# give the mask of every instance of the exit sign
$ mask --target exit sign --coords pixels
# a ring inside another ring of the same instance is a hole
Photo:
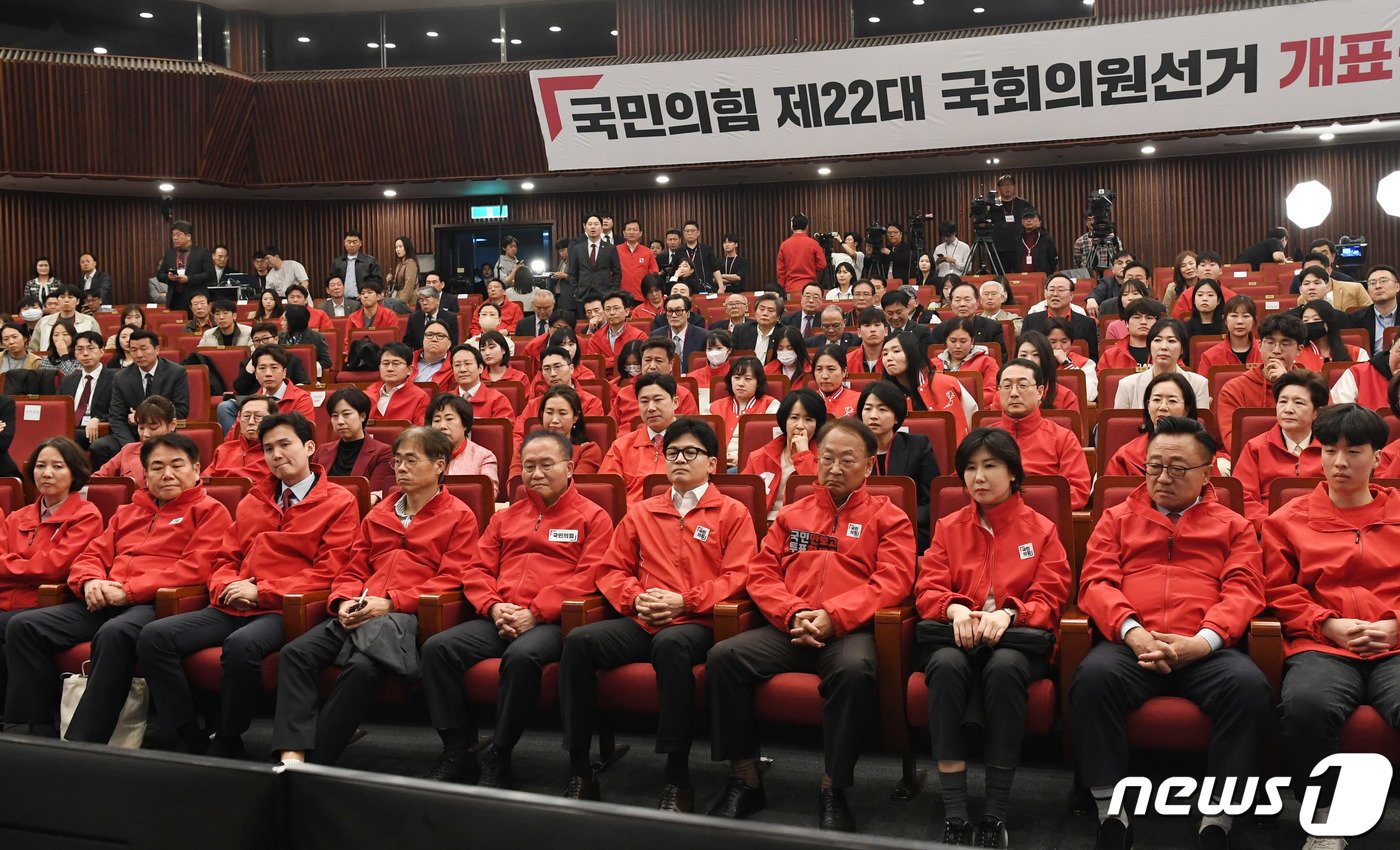
[[[508,205],[495,205],[493,206],[471,206],[470,211],[472,220],[494,220],[505,219],[509,217],[509,212]]]

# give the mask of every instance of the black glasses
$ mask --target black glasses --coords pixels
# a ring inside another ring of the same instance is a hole
[[[1210,462],[1194,466],[1166,465],[1160,463],[1150,462],[1144,466],[1145,471],[1149,477],[1158,477],[1165,471],[1170,478],[1177,480],[1184,478],[1189,471],[1210,466]]]
[[[664,452],[665,459],[670,462],[675,462],[682,459],[686,462],[691,462],[702,456],[709,457],[708,453],[703,448],[691,446],[689,447],[677,448],[675,447],[667,448]]]

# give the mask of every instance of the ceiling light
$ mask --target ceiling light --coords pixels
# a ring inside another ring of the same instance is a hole
[[[148,20],[154,18],[154,14],[148,11],[144,11],[139,13],[140,18]]]
[[[1000,163],[1000,159],[994,157],[992,161],[994,165],[995,164],[999,164]]]
[[[1377,192],[1377,200],[1386,213],[1392,216],[1400,217],[1400,171],[1394,171],[1379,181]]]
[[[516,38],[512,38],[514,39],[510,39],[510,44],[515,45],[521,45],[523,40]]]
[[[392,49],[396,48],[396,44],[391,42],[386,42],[383,46],[387,49]]]
[[[1329,141],[1335,139],[1335,134],[1331,132],[1325,132],[1318,136],[1319,140],[1324,142]]]
[[[311,39],[306,36],[301,36],[297,38],[298,42],[303,44],[310,43]]]
[[[1141,154],[1147,155],[1154,154],[1156,150],[1155,146],[1151,145],[1146,145],[1141,148]]]
[[[492,44],[500,44],[502,43],[502,39],[498,37],[496,38],[491,39]]]
[[[670,177],[664,174],[660,174],[662,175],[657,175],[655,179],[658,184],[666,184],[670,182]]]
[[[1296,185],[1286,198],[1286,212],[1290,221],[1304,229],[1315,227],[1323,223],[1332,210],[1332,194],[1328,188],[1316,180],[1310,180]]]
[[[830,175],[832,171],[830,167],[823,166],[817,169],[817,173],[822,176]]]
[[[437,38],[440,34],[436,31],[427,31],[426,36],[430,38]]]
[[[985,12],[985,8],[981,7],[974,7],[971,11],[975,14],[981,14]]]
[[[104,55],[108,53],[107,48],[101,46],[93,47],[93,51],[95,54]]]
[[[376,42],[367,42],[367,47],[371,49],[377,49],[381,46]]]
[[[159,191],[166,193],[173,192],[175,188],[174,184],[167,182],[163,182],[158,185]]]
[[[391,198],[396,197],[397,193],[395,189],[384,189],[383,192],[383,196],[387,198]]]
[[[614,29],[610,31],[610,34],[615,37],[618,36],[618,31]]]
[[[868,18],[869,23],[873,24],[877,24],[881,22],[881,18],[877,16],[872,16]]]
[[[526,181],[521,184],[521,189],[528,191],[532,190],[536,187],[534,183],[530,181]]]
[[[1087,6],[1091,6],[1094,5],[1095,0],[1083,0],[1083,4]]]
[[[549,31],[552,32],[557,33],[562,31],[562,27],[555,25],[549,27]]]
[[[912,0],[914,6],[923,6],[926,0]]]
[[[988,157],[985,161],[986,165],[991,165],[992,163],[992,159]]]

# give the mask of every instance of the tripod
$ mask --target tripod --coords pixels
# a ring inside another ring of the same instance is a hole
[[[962,274],[969,274],[975,267],[977,275],[1005,275],[1004,270],[992,236],[976,234],[967,263],[962,270]],[[981,261],[979,266],[979,256]]]
[[[1111,231],[1108,235],[1102,236],[1091,235],[1090,249],[1085,264],[1092,278],[1098,278],[1101,272],[1111,267],[1112,258],[1123,251],[1122,244],[1116,234]],[[1100,260],[1102,249],[1108,249],[1109,265],[1102,264]]]

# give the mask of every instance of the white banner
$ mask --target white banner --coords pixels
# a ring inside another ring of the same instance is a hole
[[[1396,0],[1321,0],[1295,5],[1050,31],[843,50],[531,71],[531,83],[551,171],[725,162],[797,159],[1135,135],[1372,115],[1400,109],[1395,26],[1400,10]]]

